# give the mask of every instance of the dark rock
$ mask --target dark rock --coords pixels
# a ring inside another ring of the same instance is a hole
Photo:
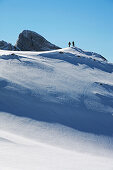
[[[59,49],[61,48],[57,46],[53,44],[52,44],[49,42],[43,37],[37,33],[32,31],[26,30],[25,30],[21,33],[20,33],[19,37],[15,46],[16,47],[23,51],[46,51]]]
[[[1,42],[0,40],[0,48],[1,50],[5,50],[18,51],[19,49],[14,46],[13,45],[2,40]]]
[[[61,51],[58,53],[62,54],[65,52]]]

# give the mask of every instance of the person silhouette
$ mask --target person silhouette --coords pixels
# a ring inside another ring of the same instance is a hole
[[[75,44],[73,40],[72,44],[74,48],[75,46]]]
[[[70,48],[71,42],[68,43],[68,44]]]

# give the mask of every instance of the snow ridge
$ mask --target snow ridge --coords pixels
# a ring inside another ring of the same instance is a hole
[[[113,64],[108,62],[99,54],[84,51],[76,47],[72,48],[68,48],[51,51],[38,52],[18,51],[7,51],[1,50],[0,53],[0,152],[0,168],[4,170],[6,169],[29,170],[37,170],[37,168],[40,170],[64,170],[67,168],[73,170],[79,170],[83,169],[88,170],[111,170],[113,167],[112,161],[113,153]]]

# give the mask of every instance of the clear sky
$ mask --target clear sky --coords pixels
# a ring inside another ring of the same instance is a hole
[[[48,40],[53,43],[61,47],[67,47],[68,41],[75,41],[75,46],[83,49],[89,51],[93,51],[101,54],[109,60],[113,62],[113,0],[0,0],[0,40],[4,40],[15,44],[19,33],[23,30],[28,29],[36,32],[42,35]]]

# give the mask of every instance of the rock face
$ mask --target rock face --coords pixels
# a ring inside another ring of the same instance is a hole
[[[32,31],[26,30],[25,30],[21,33],[20,33],[19,37],[15,46],[15,47],[20,49],[22,51],[46,51],[59,49],[61,48],[57,46],[53,44],[52,44],[49,42],[43,37],[37,33]]]
[[[2,40],[1,42],[0,40],[0,48],[1,50],[5,50],[18,51],[19,49],[11,44],[6,42]]]

